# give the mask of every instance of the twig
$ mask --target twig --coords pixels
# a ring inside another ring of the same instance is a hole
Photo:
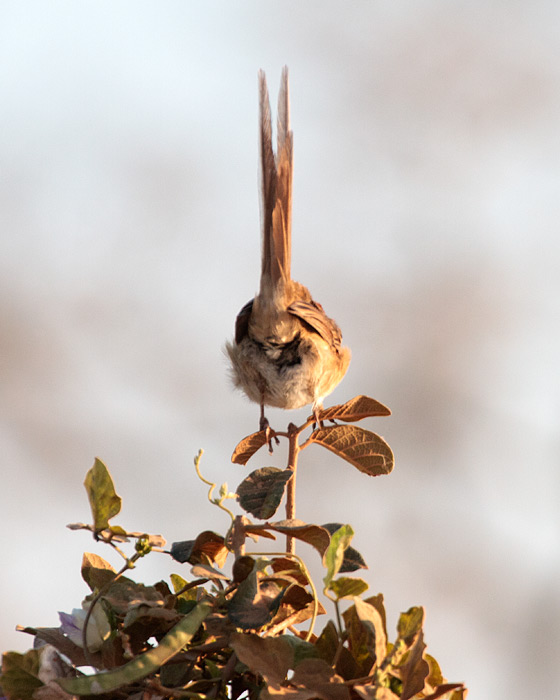
[[[288,428],[288,436],[289,446],[288,463],[287,468],[292,471],[292,476],[287,485],[286,506],[286,516],[289,521],[295,519],[296,511],[296,506],[295,502],[296,494],[296,478],[298,455],[300,450],[298,442],[298,437],[300,429],[291,423]],[[287,535],[287,541],[286,548],[289,553],[295,554],[295,540],[291,535]]]

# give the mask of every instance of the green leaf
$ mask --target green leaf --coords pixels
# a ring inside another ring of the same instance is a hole
[[[120,512],[122,499],[115,492],[113,481],[108,470],[101,460],[96,458],[93,466],[87,473],[84,483],[88,496],[92,513],[94,529],[98,532],[108,528],[109,520]]]
[[[80,695],[97,695],[111,692],[125,685],[137,682],[157,670],[190,642],[199,629],[202,622],[211,612],[211,606],[207,603],[201,602],[165,635],[158,646],[136,657],[124,665],[114,670],[77,678],[62,678],[56,679],[62,689],[71,694]]]
[[[292,476],[292,470],[284,470],[273,467],[265,467],[254,471],[237,487],[237,493],[240,506],[247,512],[260,519],[267,519],[273,516],[279,506],[284,494],[285,486]]]
[[[367,565],[361,554],[356,549],[349,545],[344,552],[344,558],[339,573],[350,573],[359,569],[368,569]],[[328,523],[322,525],[331,535],[342,526],[342,523]]]
[[[31,650],[23,654],[12,652],[4,653],[2,659],[2,668],[1,681],[3,693],[11,700],[31,700],[33,695],[34,691],[44,685],[38,677],[40,666],[40,650]]]
[[[421,631],[424,618],[424,608],[420,606],[412,607],[406,612],[400,615],[397,627],[397,631],[400,638],[409,646],[412,642],[414,637]]]
[[[327,570],[327,575],[323,578],[325,589],[327,589],[333,578],[337,575],[344,560],[344,553],[354,535],[354,531],[350,525],[343,525],[331,535],[330,543],[323,557],[323,563]]]
[[[353,425],[336,425],[316,430],[310,435],[310,441],[323,446],[348,462],[361,471],[371,476],[385,475],[392,471],[394,463],[394,458],[390,447],[381,437],[371,432]]]
[[[337,599],[348,598],[360,595],[367,590],[369,586],[366,581],[360,578],[340,577],[331,581],[328,587],[335,595]]]

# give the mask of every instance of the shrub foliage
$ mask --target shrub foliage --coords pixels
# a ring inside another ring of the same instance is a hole
[[[399,616],[396,631],[389,636],[382,594],[368,595],[368,583],[354,573],[367,567],[360,553],[351,546],[352,526],[343,523],[309,524],[295,518],[295,485],[299,452],[313,444],[325,447],[368,476],[388,475],[394,466],[391,449],[381,437],[354,424],[364,418],[390,415],[389,409],[363,395],[323,412],[320,426],[311,417],[301,426],[290,425],[284,434],[265,429],[239,442],[231,461],[244,465],[261,449],[287,439],[289,451],[287,468],[261,467],[250,473],[232,494],[224,483],[214,495],[217,486],[201,476],[201,451],[195,459],[196,474],[210,486],[208,500],[226,513],[231,523],[225,535],[205,530],[193,539],[169,545],[160,536],[128,531],[112,522],[122,507],[108,469],[97,459],[84,480],[93,522],[71,524],[69,528],[85,530],[121,555],[125,561],[119,572],[97,554],[84,553],[81,574],[91,591],[80,608],[60,615],[60,628],[18,628],[34,637],[34,648],[23,654],[12,652],[3,654],[0,693],[10,700],[62,700],[87,696],[116,699],[155,700],[161,698],[284,698],[288,700],[395,700],[448,698],[458,700],[467,696],[463,684],[446,682],[435,659],[427,653],[423,634],[424,608],[414,606]],[[179,564],[190,564],[189,575],[172,574],[169,581],[145,585],[125,576],[141,557],[157,552],[170,556]],[[323,564],[322,599],[303,559],[296,552],[296,542],[307,542]],[[318,621],[326,612],[324,605],[332,606],[335,615],[317,632]],[[247,515],[235,515],[224,503],[234,499]],[[266,544],[286,536],[285,552]],[[286,519],[273,519],[285,496]]]

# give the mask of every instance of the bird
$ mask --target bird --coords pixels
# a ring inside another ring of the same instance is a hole
[[[320,415],[324,398],[332,392],[346,374],[351,356],[350,348],[342,346],[342,334],[336,322],[327,316],[320,304],[313,299],[308,289],[291,278],[291,220],[293,164],[293,133],[290,129],[288,68],[283,67],[278,102],[276,154],[273,149],[271,111],[265,72],[261,70],[258,75],[262,250],[260,285],[257,295],[243,307],[236,318],[233,342],[226,342],[226,351],[230,359],[233,384],[260,406],[260,430],[269,430],[269,423],[265,416],[265,406],[296,410],[311,403],[315,422],[322,426]]]

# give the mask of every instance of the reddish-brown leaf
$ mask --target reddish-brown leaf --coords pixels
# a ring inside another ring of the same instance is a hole
[[[466,691],[464,684],[460,683],[447,683],[439,686],[431,695],[425,696],[424,700],[435,700],[452,691],[458,691],[457,694],[459,697],[464,698]]]
[[[330,542],[330,535],[326,529],[317,525],[308,524],[296,519],[286,520],[266,524],[262,527],[264,528],[278,532],[282,534],[289,535],[297,539],[305,542],[311,545],[323,556]]]
[[[424,689],[425,681],[429,673],[429,666],[423,655],[426,645],[423,641],[423,632],[420,630],[411,649],[406,658],[406,662],[400,667],[401,679],[403,684],[401,694],[401,700],[408,700],[416,695]]]
[[[341,420],[345,422],[353,422],[361,420],[367,417],[382,416],[387,416],[391,415],[391,410],[379,402],[367,396],[360,395],[341,405],[336,405],[322,411],[320,416],[322,420]]]
[[[290,681],[291,684],[297,688],[302,688],[313,692],[308,698],[319,698],[323,700],[350,700],[350,692],[347,686],[343,684],[343,679],[335,673],[329,664],[322,659],[316,658],[307,658],[298,664]]]
[[[279,469],[275,467],[264,467],[251,472],[239,485],[236,490],[240,506],[247,512],[260,519],[266,519],[273,516],[278,508],[283,497],[287,482],[292,478],[293,472],[288,469]]]
[[[388,474],[393,470],[394,460],[392,451],[388,444],[378,435],[355,426],[339,425],[315,430],[310,437],[311,442],[321,445],[347,461],[361,471],[371,476],[375,476]]]
[[[294,653],[292,647],[282,637],[274,638],[261,637],[256,634],[246,634],[234,633],[231,640],[231,645],[240,661],[255,673],[261,674],[267,683],[279,686],[285,679],[289,669],[293,667],[294,659]]]
[[[234,450],[231,459],[232,462],[238,464],[245,465],[252,456],[262,447],[267,443],[266,433],[264,430],[251,434],[240,441]]]
[[[354,685],[353,689],[362,700],[399,700],[399,696],[395,694],[388,688],[371,685]]]

